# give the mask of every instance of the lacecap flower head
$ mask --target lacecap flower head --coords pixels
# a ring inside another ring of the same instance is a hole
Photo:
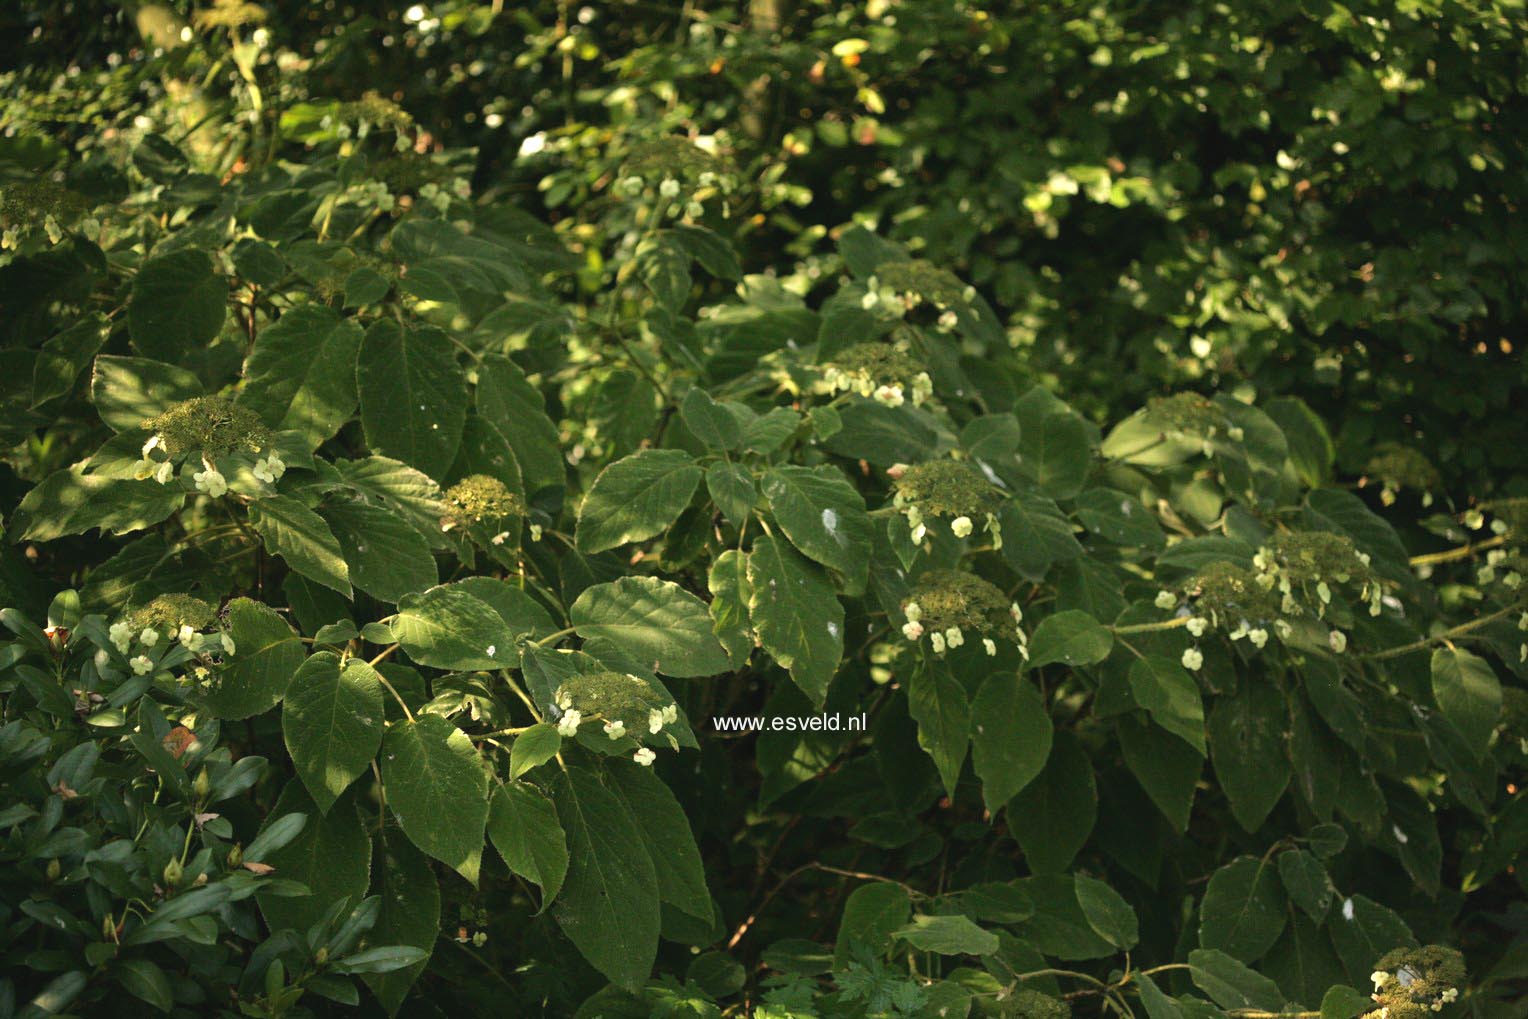
[[[1001,529],[997,514],[1003,500],[1003,492],[976,467],[966,462],[952,459],[942,459],[899,468],[893,479],[893,504],[905,516],[914,541],[922,541],[931,520],[947,520],[954,536],[963,538],[971,534],[979,523],[991,535],[993,548],[1002,548]]]
[[[939,654],[964,645],[968,639],[981,641],[988,655],[995,655],[998,639],[1015,645],[1026,652],[1027,636],[1019,624],[1021,613],[999,588],[974,574],[955,570],[929,570],[919,577],[908,600],[902,606],[905,623],[902,628],[903,636],[916,643],[926,635],[934,652]]]
[[[1445,946],[1430,945],[1419,948],[1402,948],[1393,950],[1379,959],[1371,976],[1374,987],[1373,999],[1386,1019],[1428,1019],[1456,1001],[1468,976],[1461,952]]]
[[[932,395],[932,382],[924,364],[903,348],[891,343],[860,343],[841,351],[823,366],[823,378],[830,392],[849,391],[892,407],[911,401],[915,406],[920,405]]]

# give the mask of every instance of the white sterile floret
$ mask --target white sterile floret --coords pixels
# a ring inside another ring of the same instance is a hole
[[[158,632],[151,627],[145,627],[139,635],[138,639],[143,645],[151,646],[158,642],[160,636]]]
[[[203,471],[194,473],[193,477],[196,489],[213,498],[218,498],[225,494],[228,488],[226,478],[213,467]]]
[[[883,384],[874,390],[874,399],[879,403],[890,408],[900,407],[905,401],[904,393],[901,385],[891,384]]]
[[[1329,604],[1331,599],[1331,592],[1329,587],[1325,581],[1320,581],[1317,585],[1317,594],[1323,604]]]
[[[936,631],[931,634],[931,644],[936,654],[944,654],[946,647],[944,635]]]
[[[879,294],[873,289],[866,292],[861,299],[861,307],[865,310],[869,310],[875,307],[879,302]]]
[[[230,655],[235,653],[235,643],[229,634],[223,632],[220,636],[220,642],[225,653]]]
[[[154,480],[160,484],[166,484],[170,482],[174,475],[174,464],[169,461],[165,461],[158,465],[153,474]]]
[[[161,447],[163,443],[162,436],[155,434],[148,439],[144,444],[142,448],[142,458],[148,459],[152,451],[157,448]]]
[[[578,710],[569,708],[565,711],[557,725],[557,731],[561,736],[570,738],[576,735],[582,716]]]
[[[1175,593],[1164,589],[1158,592],[1154,600],[1155,607],[1166,610],[1174,608],[1177,603],[1177,597]]]
[[[116,646],[120,653],[126,654],[132,642],[132,627],[125,622],[118,622],[111,625],[108,632],[110,641]]]
[[[910,641],[918,641],[924,633],[924,629],[920,622],[910,621],[903,625],[902,632],[905,638]]]
[[[944,634],[946,645],[952,649],[961,646],[965,644],[963,633],[959,627],[952,626],[947,629]]]
[[[997,648],[995,642],[990,638],[983,638],[983,645],[987,655],[990,656],[995,656],[997,652]]]
[[[253,469],[253,473],[256,478],[267,483],[274,483],[282,477],[287,467],[276,452],[271,452],[264,458],[257,460]]]
[[[1010,606],[1010,614],[1016,623],[1022,622],[1023,617],[1023,613],[1019,603],[1013,602]]]
[[[679,181],[673,178],[666,178],[660,183],[659,192],[662,197],[671,199],[679,195],[681,188]]]
[[[1237,442],[1243,441],[1244,436],[1244,430],[1238,426],[1232,426],[1227,430],[1228,437]]]
[[[964,538],[970,535],[973,530],[973,524],[971,520],[968,516],[958,516],[951,523],[951,529],[956,538]]]
[[[927,372],[920,372],[913,379],[911,385],[911,398],[915,404],[921,404],[933,395],[933,384],[931,378]]]
[[[663,718],[666,724],[675,724],[678,720],[678,708],[676,703],[671,703],[663,709]]]
[[[942,331],[951,331],[958,325],[958,314],[952,310],[946,310],[938,317],[938,325]]]
[[[1343,653],[1347,646],[1347,636],[1341,630],[1332,630],[1329,635],[1329,645],[1333,651],[1339,654]]]
[[[1253,645],[1260,649],[1266,645],[1268,638],[1268,634],[1265,628],[1256,628],[1249,631],[1247,636]]]
[[[916,602],[908,602],[904,607],[904,613],[906,618],[911,622],[917,622],[921,620],[922,616],[922,610],[920,605]]]
[[[195,629],[188,625],[182,625],[177,632],[177,638],[181,644],[188,645],[192,642],[196,635]]]
[[[664,715],[662,710],[658,709],[650,709],[648,717],[648,726],[650,734],[657,734],[662,730],[664,723]]]
[[[485,650],[486,656],[492,658],[496,655],[496,645],[489,645]]]
[[[1197,638],[1203,635],[1208,625],[1208,621],[1201,617],[1190,617],[1186,624],[1186,628],[1190,634]]]
[[[1391,979],[1391,974],[1382,970],[1377,970],[1372,973],[1370,978],[1376,991],[1382,989]]]
[[[625,735],[625,723],[618,719],[604,723],[604,733],[612,740],[617,740],[621,738]]]
[[[153,667],[153,661],[143,654],[133,658],[130,663],[134,673],[138,675],[142,675],[151,671]]]
[[[1182,665],[1187,669],[1191,671],[1197,671],[1203,666],[1203,654],[1197,647],[1190,647],[1184,651],[1181,660]]]
[[[652,749],[645,747],[641,747],[635,751],[633,758],[636,763],[644,767],[650,767],[656,759],[656,754]]]

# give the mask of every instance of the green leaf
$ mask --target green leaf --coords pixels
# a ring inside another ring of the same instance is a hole
[[[708,467],[705,476],[708,493],[713,501],[731,523],[740,525],[754,508],[760,496],[750,470],[738,464],[718,461]]]
[[[1076,511],[1079,519],[1087,530],[1117,545],[1155,549],[1162,547],[1165,541],[1161,527],[1151,512],[1138,498],[1112,489],[1095,488],[1082,493],[1076,500]]]
[[[918,726],[918,743],[933,759],[947,793],[953,798],[966,755],[971,731],[971,712],[964,687],[951,675],[949,668],[942,662],[926,662],[914,670],[908,690],[909,713]]]
[[[562,739],[555,724],[542,722],[531,726],[516,737],[511,747],[510,777],[516,780],[532,769],[552,759],[561,750]]]
[[[740,668],[748,660],[754,645],[748,613],[749,596],[746,554],[728,548],[713,560],[708,578],[708,588],[713,597],[709,609],[713,624],[713,632],[726,650],[734,668]]]
[[[641,830],[656,872],[660,900],[691,916],[708,919],[714,914],[714,907],[707,885],[701,856],[685,812],[668,787],[648,768],[625,761],[611,763],[607,770],[608,786],[624,803]]]
[[[596,776],[583,767],[573,766],[553,778],[552,799],[567,836],[569,855],[568,875],[552,912],[565,933],[592,966],[614,983],[633,991],[648,979],[656,956],[660,927],[660,912],[656,873],[640,829],[621,799],[603,787]]]
[[[1290,464],[1303,484],[1313,488],[1322,485],[1328,478],[1335,460],[1335,446],[1323,422],[1301,398],[1289,396],[1276,398],[1265,404],[1262,409],[1277,425],[1287,440]]]
[[[1107,658],[1113,646],[1113,634],[1086,612],[1071,610],[1056,613],[1043,619],[1036,628],[1030,640],[1030,668],[1038,668],[1046,664],[1059,663],[1074,667],[1095,664]]]
[[[1074,497],[1081,491],[1091,468],[1092,448],[1087,423],[1071,410],[1044,414],[1035,426],[1026,424],[1021,435],[1020,454],[1032,476],[1047,496],[1062,500]]]
[[[206,709],[215,717],[226,720],[238,720],[262,713],[280,702],[297,670],[304,662],[305,652],[298,636],[281,616],[263,604],[239,597],[228,604],[227,611],[230,635],[235,643],[235,653],[228,657],[204,697]]]
[[[1186,831],[1195,791],[1202,768],[1203,758],[1180,740],[1154,725],[1126,716],[1120,719],[1118,732],[1122,754],[1128,768],[1157,807],[1180,833]]]
[[[319,514],[328,525],[338,542],[354,586],[384,602],[395,603],[408,594],[423,590],[438,584],[438,569],[425,538],[400,515],[382,506],[355,501],[328,503],[319,508]]]
[[[250,523],[261,536],[267,551],[282,558],[291,569],[313,581],[338,592],[348,599],[353,593],[350,583],[349,570],[338,540],[322,517],[294,498],[281,494],[256,500],[249,508]]]
[[[1035,904],[1035,914],[1018,928],[1020,935],[1042,954],[1068,960],[1097,959],[1115,954],[1116,948],[1096,931],[1082,907],[1073,877],[1068,875],[1037,875],[1017,881],[1019,888],[1029,895]]]
[[[33,368],[31,394],[29,408],[34,409],[53,399],[71,393],[80,375],[91,363],[107,338],[109,324],[103,315],[95,313],[83,317],[46,341],[39,351]]]
[[[871,525],[863,497],[835,468],[825,466],[814,470],[804,467],[786,465],[772,468],[765,473],[762,483],[763,492],[781,529],[794,546],[809,558],[836,571],[845,578],[845,589],[852,594],[863,591],[868,572],[871,549]]]
[[[115,963],[112,969],[118,983],[131,994],[162,1012],[170,1012],[174,1007],[175,1001],[172,987],[168,978],[160,967],[146,959],[124,959]]]
[[[55,471],[26,493],[16,510],[16,519],[26,523],[20,537],[32,541],[47,541],[97,528],[110,533],[128,533],[159,523],[180,508],[185,499],[185,490],[177,484],[161,484],[153,480],[121,480],[96,474],[83,474],[75,467]]]
[[[403,597],[392,627],[397,640],[415,662],[437,668],[457,670],[496,670],[512,666],[514,659],[515,633],[493,607],[458,584],[448,584]]]
[[[1221,951],[1244,962],[1255,962],[1271,948],[1283,931],[1286,919],[1285,902],[1272,860],[1243,856],[1216,870],[1210,879],[1200,909],[1199,941],[1202,947]]]
[[[1148,711],[1157,725],[1186,741],[1202,755],[1206,754],[1205,730],[1202,697],[1198,683],[1178,662],[1164,656],[1149,655],[1132,661],[1128,675],[1132,694],[1136,702]]]
[[[712,676],[730,669],[728,657],[712,631],[712,622],[705,603],[673,582],[647,577],[623,577],[613,582],[593,585],[585,589],[569,610],[569,620],[583,639],[606,638],[634,659],[651,664],[654,671],[676,677]]]
[[[1306,496],[1304,518],[1308,526],[1344,535],[1350,538],[1359,550],[1370,555],[1376,572],[1399,584],[1411,584],[1413,577],[1405,545],[1390,523],[1369,510],[1362,500],[1352,492],[1335,489],[1316,489]]]
[[[201,382],[192,371],[169,364],[144,358],[101,355],[95,359],[91,382],[91,398],[103,422],[117,432],[137,430],[146,419],[156,416],[174,404],[204,394]]]
[[[229,284],[215,273],[212,260],[205,251],[188,247],[146,260],[134,279],[127,312],[128,328],[135,347],[147,356],[170,362],[182,360],[193,351],[205,346],[219,334],[225,319]]]
[[[594,553],[653,537],[669,527],[689,503],[702,476],[702,471],[689,454],[681,450],[652,450],[641,450],[609,465],[598,475],[579,509],[575,535],[578,548],[585,553]]]
[[[1249,832],[1257,830],[1282,796],[1292,776],[1283,741],[1287,712],[1283,695],[1274,683],[1244,683],[1235,693],[1218,697],[1209,719],[1209,746],[1216,775],[1230,803],[1233,816]]]
[[[1066,870],[1093,830],[1097,814],[1098,795],[1091,762],[1075,736],[1065,730],[1055,733],[1051,751],[1040,774],[1023,788],[1007,807],[1010,830],[1018,840],[1030,869],[1035,872],[1061,872]]]
[[[1188,961],[1192,982],[1224,1009],[1251,1009],[1273,1012],[1279,1012],[1285,1004],[1283,994],[1272,980],[1255,972],[1237,960],[1217,950],[1199,949],[1189,952]]]
[[[330,964],[330,970],[335,973],[345,975],[389,973],[422,962],[430,954],[422,949],[411,946],[394,946],[390,945],[364,950],[339,959]]]
[[[1379,958],[1395,948],[1416,948],[1418,941],[1403,919],[1393,910],[1362,895],[1353,895],[1343,901],[1327,925],[1333,944],[1347,971],[1351,982],[1362,985],[1366,983]]]
[[[686,427],[708,448],[725,451],[735,450],[742,441],[742,421],[727,405],[717,402],[704,389],[697,387],[691,389],[681,404],[680,413]]]
[[[1336,892],[1326,869],[1314,854],[1301,850],[1290,850],[1280,854],[1277,858],[1279,876],[1290,899],[1318,923],[1324,919],[1335,896]]]
[[[449,721],[439,715],[421,715],[413,720],[392,725],[385,735],[382,748],[382,775],[388,806],[399,827],[420,850],[458,871],[476,886],[488,809],[488,776],[470,739]]]
[[[293,677],[284,700],[282,716],[283,737],[295,769],[320,811],[326,813],[353,780],[366,770],[381,744],[384,718],[383,689],[373,668],[360,659],[349,659],[342,664],[337,654],[321,651],[304,662]]]
[[[559,629],[544,606],[529,594],[509,581],[491,577],[478,576],[465,578],[452,584],[452,588],[465,591],[491,606],[516,636],[528,636],[534,639],[546,637]]]
[[[1371,997],[1349,986],[1339,984],[1329,988],[1322,999],[1320,1007],[1320,1019],[1352,1019],[1372,1009],[1373,1003]]]
[[[308,818],[295,837],[259,860],[275,868],[277,877],[306,885],[310,894],[298,897],[258,892],[257,902],[270,930],[294,929],[301,934],[321,920],[335,903],[347,899],[353,908],[365,895],[370,876],[371,844],[352,796],[344,798],[325,814],[318,810],[300,780],[293,780],[286,785],[268,817],[279,819],[303,812]],[[269,819],[262,831],[272,828]]]
[[[841,971],[854,956],[853,951],[856,946],[861,946],[877,956],[889,948],[897,932],[906,926],[910,919],[911,905],[907,891],[899,885],[888,882],[872,882],[861,885],[852,892],[845,901],[840,920],[833,958],[834,969]]]
[[[1460,733],[1477,760],[1483,757],[1501,712],[1502,690],[1500,683],[1488,662],[1468,651],[1455,648],[1438,648],[1431,657],[1431,676],[1433,693],[1442,714]]]
[[[999,519],[1004,538],[1002,555],[1021,575],[1032,580],[1041,580],[1053,563],[1070,561],[1082,555],[1083,550],[1073,533],[1072,526],[1053,501],[1039,494],[1021,493],[1003,504],[999,512]]]
[[[963,914],[945,915],[917,915],[912,918],[912,923],[893,932],[893,936],[902,940],[915,950],[945,955],[990,955],[997,952],[1000,943],[998,936],[981,928]]]
[[[558,441],[558,430],[547,415],[540,391],[528,381],[523,371],[512,360],[491,354],[480,363],[475,398],[477,412],[495,426],[509,441],[523,472],[527,494],[532,497],[544,488],[556,488],[560,493],[564,486],[566,469]]]
[[[1134,947],[1139,940],[1139,926],[1135,912],[1122,896],[1105,882],[1077,874],[1074,878],[1075,893],[1081,910],[1094,931],[1116,948],[1127,951]]]
[[[411,946],[425,953],[424,958],[410,966],[390,972],[365,974],[362,978],[390,1016],[396,1014],[413,984],[424,970],[434,949],[440,928],[441,897],[437,880],[428,859],[395,829],[383,828],[376,841],[373,892],[380,900],[379,914],[367,940],[374,944]]]
[[[748,558],[747,577],[750,589],[749,614],[762,646],[780,666],[787,669],[796,685],[817,705],[822,705],[843,653],[844,611],[824,573],[779,538],[764,536],[755,540]]]
[[[356,374],[362,424],[368,445],[373,451],[408,463],[433,478],[442,478],[456,457],[465,422],[468,393],[463,375],[456,363],[453,346],[444,332],[433,328],[407,330],[392,319],[381,319],[368,329],[360,345]]]
[[[1053,726],[1042,696],[1036,687],[1019,676],[999,672],[988,677],[979,689],[971,707],[972,766],[982,782],[983,799],[989,814],[995,817],[998,811],[1040,774],[1051,750]]]
[[[244,367],[245,382],[237,399],[258,413],[272,428],[301,432],[310,450],[333,436],[355,413],[358,401],[356,367],[363,332],[358,324],[319,304],[305,304],[288,310],[273,324],[260,331]]]
[[[494,793],[488,824],[488,836],[510,870],[542,888],[542,909],[557,897],[569,868],[569,853],[567,839],[553,803],[537,788],[526,783],[510,782],[499,787]]]
[[[365,501],[373,499],[403,519],[422,536],[432,548],[446,547],[440,520],[448,512],[440,488],[435,481],[416,469],[386,457],[369,457],[358,460],[337,460],[334,465],[346,485]]]

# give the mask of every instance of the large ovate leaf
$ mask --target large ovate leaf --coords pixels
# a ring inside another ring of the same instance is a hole
[[[598,584],[585,589],[568,611],[571,623],[583,639],[605,638],[657,673],[681,678],[714,675],[730,668],[726,653],[712,631],[712,622],[704,602],[675,583],[644,577],[625,577],[610,583]]]
[[[1489,663],[1471,652],[1456,648],[1438,648],[1432,655],[1430,666],[1433,694],[1443,715],[1462,735],[1467,745],[1477,758],[1483,754],[1501,713],[1502,701],[1502,687]]]
[[[631,989],[647,980],[657,953],[660,923],[657,875],[640,828],[623,801],[601,784],[596,774],[583,767],[572,767],[555,777],[550,791],[568,841],[569,865],[561,894],[553,906],[553,914],[563,931],[586,959],[610,981]]]
[[[488,837],[511,871],[541,887],[543,909],[557,897],[569,866],[567,839],[552,801],[536,787],[523,782],[509,782],[499,787],[493,795],[487,829]]]
[[[284,741],[298,775],[321,812],[326,812],[350,783],[370,765],[382,741],[384,715],[382,686],[373,668],[358,658],[343,662],[332,652],[320,652],[310,657],[294,674],[283,703],[282,722]]]
[[[477,879],[488,812],[488,777],[470,739],[448,720],[437,715],[423,715],[391,726],[383,739],[381,773],[390,813],[406,836],[424,853],[447,864],[475,885]]]
[[[442,478],[455,459],[465,423],[468,390],[456,363],[452,344],[444,333],[433,328],[407,329],[391,319],[382,319],[368,329],[360,345],[356,372],[361,418],[369,447],[377,453],[403,461],[433,478]]]
[[[932,757],[947,793],[953,798],[970,742],[971,710],[965,690],[943,663],[926,664],[913,673],[908,691],[908,711],[918,727],[918,744]]]
[[[362,334],[360,326],[321,304],[296,306],[259,333],[244,366],[246,380],[238,400],[258,413],[275,429],[301,432],[310,449],[330,438],[351,418],[357,407],[356,365]]]
[[[216,717],[235,721],[264,712],[279,703],[305,657],[303,646],[298,636],[284,619],[264,604],[240,597],[229,603],[227,610],[229,633],[236,648],[217,672],[204,695],[205,706]]]
[[[426,956],[418,962],[390,972],[365,974],[362,978],[390,1016],[396,1014],[413,984],[425,969],[437,942],[441,919],[441,898],[439,886],[428,859],[395,829],[385,828],[378,835],[373,856],[373,893],[379,897],[381,907],[369,939],[372,944],[407,946],[422,950]]]
[[[351,584],[381,601],[395,603],[407,595],[434,586],[438,580],[438,569],[425,539],[398,514],[382,506],[355,501],[330,502],[319,509],[319,515],[328,525],[339,545]]]
[[[460,586],[447,584],[402,598],[392,624],[393,634],[412,659],[420,664],[445,669],[465,670],[506,668],[514,663],[515,633],[492,606]]]
[[[766,471],[762,481],[763,492],[781,529],[794,546],[809,558],[836,571],[844,577],[846,591],[855,592],[863,590],[868,571],[871,548],[871,525],[863,497],[837,470],[830,468],[811,469],[786,465]]]
[[[762,537],[755,541],[748,559],[749,615],[761,643],[778,664],[787,669],[798,687],[815,703],[822,704],[844,651],[844,611],[823,571],[776,537]]]
[[[128,326],[135,347],[149,357],[171,362],[181,360],[216,337],[226,318],[229,284],[216,274],[213,263],[206,252],[193,248],[185,248],[149,259],[139,269],[128,305]]]
[[[1041,773],[1052,747],[1053,727],[1042,697],[1034,685],[1018,675],[998,673],[984,681],[971,705],[971,743],[973,768],[982,782],[982,793],[988,812],[993,815]]]
[[[338,540],[323,518],[294,498],[276,494],[258,500],[250,507],[250,522],[263,539],[267,551],[282,558],[296,572],[349,598],[352,594],[349,569]]]
[[[702,476],[702,471],[689,454],[679,450],[643,450],[610,464],[599,474],[579,509],[576,538],[580,551],[593,553],[653,537],[668,527],[689,502]]]
[[[1286,905],[1273,860],[1243,856],[1220,868],[1210,878],[1200,908],[1199,942],[1202,947],[1221,951],[1246,963],[1255,962],[1272,947],[1285,927]]]

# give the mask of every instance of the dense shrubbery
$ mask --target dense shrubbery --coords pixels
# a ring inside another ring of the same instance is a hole
[[[1058,7],[1007,15],[934,2],[706,11],[616,7],[265,10],[240,3],[94,19],[87,4],[20,10],[0,141],[6,492],[0,697],[0,1014],[338,1015],[351,1005],[409,1014],[1065,1017],[1070,1010],[1172,1019],[1309,1011],[1327,1019],[1521,1015],[1523,766],[1528,753],[1520,480],[1513,222],[1522,18],[1514,9],[1152,11]],[[825,713],[869,720],[867,731],[719,732],[717,718]]]

